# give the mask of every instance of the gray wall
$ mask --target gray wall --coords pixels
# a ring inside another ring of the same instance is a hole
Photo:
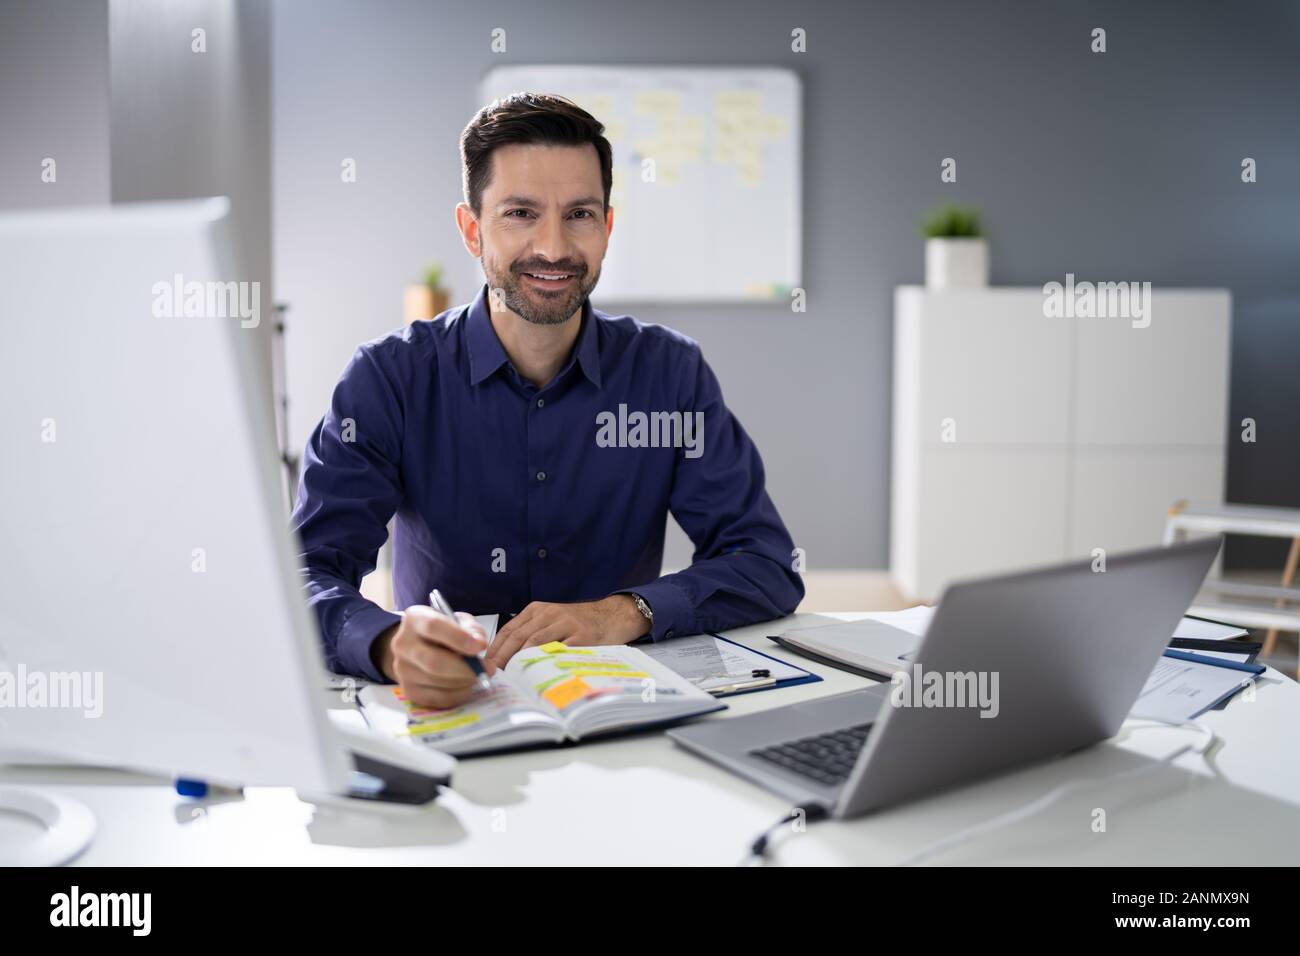
[[[569,62],[788,65],[802,73],[805,91],[805,316],[774,308],[640,308],[637,317],[674,326],[701,341],[732,406],[764,452],[774,497],[813,568],[883,566],[887,557],[892,288],[923,279],[919,215],[943,199],[979,203],[991,230],[995,284],[1040,285],[1051,278],[1137,279],[1163,285],[1228,287],[1238,302],[1235,350],[1300,355],[1300,324],[1293,307],[1300,290],[1300,115],[1300,28],[1295,5],[1269,2],[1021,3],[909,2],[878,3],[675,0],[639,5],[581,1],[457,4],[404,1],[285,0],[274,5],[274,148],[276,277],[281,296],[292,304],[289,366],[294,441],[300,445],[326,406],[333,382],[357,343],[401,324],[401,290],[430,258],[444,261],[457,302],[478,287],[477,264],[463,252],[451,215],[460,194],[456,136],[476,108],[476,85],[486,69],[504,62]],[[1276,361],[1251,387],[1274,397],[1267,437],[1244,460],[1234,447],[1232,475],[1267,469],[1290,477],[1276,492],[1300,505],[1295,455],[1275,438],[1295,426],[1300,395],[1293,363],[1284,377]],[[1256,157],[1261,181],[1248,187],[1238,180],[1241,157]],[[1089,31],[1096,25],[1109,30],[1109,53],[1089,53]],[[808,29],[808,54],[790,53],[788,32],[797,25]],[[958,184],[939,184],[939,161],[958,158]],[[490,53],[489,30],[507,28],[509,55]],[[339,182],[344,157],[358,160],[358,183]],[[1282,320],[1255,302],[1292,300]],[[666,561],[680,564],[688,553],[678,538]],[[597,306],[619,310],[596,290]]]
[[[270,9],[262,0],[0,0],[0,208],[10,207],[117,203],[223,195],[231,197],[241,279],[261,282],[263,323],[257,331],[267,380],[270,376],[270,331],[272,327]],[[40,180],[40,161],[48,155],[57,161],[57,183],[47,184]],[[191,31],[198,26],[207,30],[207,53],[191,52]]]
[[[249,333],[258,337],[266,377],[269,381],[273,308],[271,253],[271,123],[270,10],[263,0],[110,0],[112,198],[114,203],[229,195],[239,258],[236,267],[239,280],[260,282],[262,323]],[[191,33],[197,27],[206,31],[206,53],[192,50]]]
[[[106,204],[110,197],[109,152],[109,101],[108,0],[48,0],[42,4],[23,0],[0,0],[0,208]],[[55,159],[56,182],[43,183],[41,163],[46,157]]]

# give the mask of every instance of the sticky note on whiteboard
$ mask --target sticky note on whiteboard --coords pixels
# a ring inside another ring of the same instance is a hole
[[[802,90],[798,73],[785,67],[681,67],[568,65],[505,65],[488,71],[479,90],[482,102],[523,89],[543,89],[573,98],[605,125],[613,150],[612,201],[619,225],[611,237],[592,304],[607,312],[633,311],[637,303],[775,302],[777,298],[756,289],[802,287]],[[708,220],[710,229],[682,231],[682,222]]]

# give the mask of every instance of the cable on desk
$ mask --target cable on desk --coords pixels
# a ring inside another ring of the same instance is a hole
[[[785,815],[762,832],[751,844],[749,854],[740,865],[761,865],[768,857],[768,849],[771,838],[778,829],[793,820],[800,818],[801,813],[804,820],[810,823],[829,817],[829,808],[823,805],[814,803],[803,807],[793,807]]]

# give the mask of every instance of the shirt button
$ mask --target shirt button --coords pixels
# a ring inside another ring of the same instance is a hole
[[[664,633],[664,639],[670,639],[674,636],[674,632],[671,628]]]
[[[547,557],[547,549],[543,547],[538,549],[537,554],[538,558],[543,559]]]
[[[538,471],[536,475],[536,479],[540,482],[546,480],[546,475],[545,471]]]
[[[543,408],[546,402],[544,398],[537,398],[536,404],[538,408]]]

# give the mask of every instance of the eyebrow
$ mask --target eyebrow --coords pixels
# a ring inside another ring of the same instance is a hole
[[[543,204],[534,199],[524,196],[510,196],[505,198],[498,203],[497,209],[509,206],[516,206],[536,210],[541,208]],[[596,196],[587,196],[567,202],[565,209],[589,206],[603,206],[603,198]]]

